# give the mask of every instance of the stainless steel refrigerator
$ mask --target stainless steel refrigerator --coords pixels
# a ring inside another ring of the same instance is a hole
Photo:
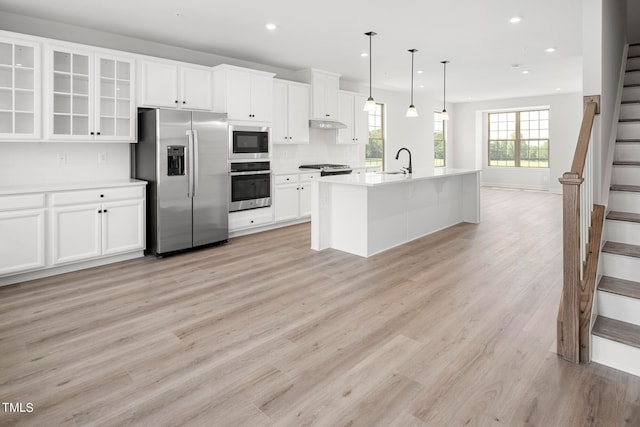
[[[134,144],[133,176],[147,181],[147,253],[161,256],[178,251],[225,241],[228,237],[228,128],[226,114],[193,111],[160,109],[140,109],[138,113],[138,143]]]

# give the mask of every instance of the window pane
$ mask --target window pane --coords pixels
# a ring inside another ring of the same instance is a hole
[[[383,163],[384,143],[383,135],[384,121],[382,104],[376,104],[376,109],[368,114],[369,136],[369,140],[365,148],[365,164],[368,166],[379,166],[382,170],[384,167]]]

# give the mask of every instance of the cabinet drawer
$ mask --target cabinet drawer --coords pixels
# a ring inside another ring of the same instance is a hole
[[[77,204],[91,203],[107,201],[141,198],[144,198],[144,187],[137,186],[133,187],[126,187],[88,190],[52,193],[51,198],[51,202],[53,206],[59,206]]]
[[[276,175],[274,181],[276,185],[278,184],[297,183],[299,178],[299,174],[289,174],[285,175]]]
[[[306,173],[300,174],[299,180],[301,181],[299,182],[306,182],[315,180],[320,177],[320,173],[319,172],[315,172],[313,173]]]
[[[7,211],[29,209],[35,209],[44,207],[45,195],[43,194],[29,194],[27,195],[20,195],[4,196],[0,197],[0,211]]]
[[[233,230],[254,227],[269,224],[273,222],[273,209],[270,207],[237,212],[233,212],[229,214],[229,229]]]

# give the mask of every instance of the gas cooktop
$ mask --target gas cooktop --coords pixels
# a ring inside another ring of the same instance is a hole
[[[329,164],[311,164],[309,165],[302,165],[298,167],[301,169],[311,169],[320,170],[322,176],[332,175],[347,174],[351,174],[352,170],[349,165]]]

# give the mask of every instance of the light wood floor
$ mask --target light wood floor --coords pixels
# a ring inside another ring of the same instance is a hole
[[[640,379],[596,364],[579,366],[560,361],[554,352],[557,309],[561,286],[561,197],[546,193],[482,189],[482,224],[462,224],[367,259],[332,250],[311,252],[308,223],[231,240],[227,245],[160,260],[148,258],[0,288],[0,401],[33,403],[34,412],[23,414],[0,413],[0,425],[67,426],[101,425],[287,426],[640,426]]]

